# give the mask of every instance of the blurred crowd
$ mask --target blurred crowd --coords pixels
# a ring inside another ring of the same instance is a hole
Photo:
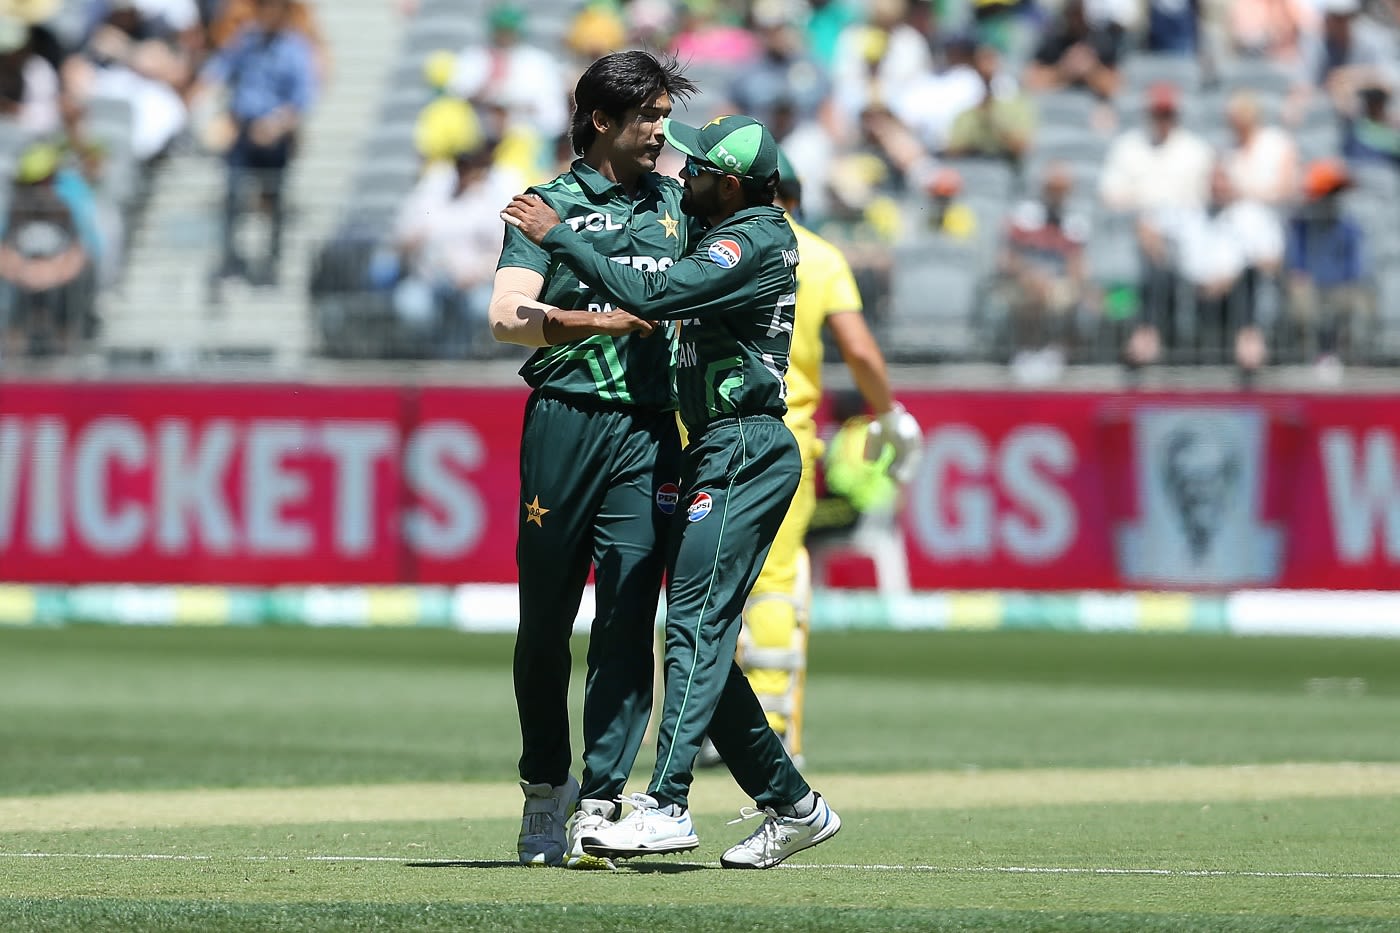
[[[1400,110],[1392,101],[1400,81],[1400,1],[1380,0],[589,0],[580,6],[498,4],[490,8],[479,40],[417,56],[431,100],[418,116],[413,139],[426,167],[393,224],[388,272],[397,313],[425,335],[425,345],[448,356],[490,351],[475,340],[499,244],[500,224],[490,207],[523,186],[552,176],[572,158],[567,139],[570,88],[586,63],[611,50],[640,46],[673,52],[704,92],[676,115],[693,122],[723,112],[746,112],[768,123],[803,179],[805,222],[843,245],[854,264],[873,322],[894,359],[1000,358],[1023,383],[1051,382],[1073,361],[1119,362],[1132,374],[1158,361],[1234,364],[1245,383],[1271,360],[1307,361],[1325,382],[1339,379],[1344,361],[1373,362],[1378,328],[1400,326],[1400,307],[1384,308],[1378,296],[1400,273]],[[459,14],[444,0],[408,0],[413,21],[430,31]]]
[[[72,352],[99,329],[96,291],[117,281],[125,255],[125,234],[145,204],[151,168],[182,141],[222,155],[229,167],[220,273],[273,281],[280,245],[282,176],[294,153],[298,127],[329,71],[329,59],[309,3],[287,0],[0,0],[0,289],[0,359]],[[237,220],[249,207],[266,211],[271,220],[265,260],[251,265],[238,251]]]

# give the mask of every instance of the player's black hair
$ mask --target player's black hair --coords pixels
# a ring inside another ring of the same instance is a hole
[[[770,178],[763,180],[741,178],[741,188],[745,196],[747,206],[770,206],[774,203],[779,187],[779,175],[775,172]]]
[[[674,57],[663,54],[659,56],[643,50],[629,50],[606,55],[593,62],[580,77],[574,91],[575,107],[570,128],[570,138],[573,150],[577,155],[583,155],[598,135],[592,121],[593,111],[600,110],[615,119],[621,119],[626,112],[645,103],[664,89],[675,101],[683,101],[699,91],[697,85],[683,74],[681,67]]]

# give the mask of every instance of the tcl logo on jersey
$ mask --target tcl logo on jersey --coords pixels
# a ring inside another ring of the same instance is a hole
[[[700,521],[710,514],[713,507],[713,500],[709,494],[702,492],[694,496],[687,508],[687,521],[692,523]]]
[[[679,501],[679,489],[674,483],[665,483],[656,490],[655,497],[657,508],[665,514],[669,515],[674,513]]]
[[[734,240],[726,239],[717,241],[710,245],[708,249],[708,255],[711,261],[725,269],[735,268],[742,257],[742,250],[739,244]]]
[[[595,232],[624,230],[624,225],[616,222],[609,214],[595,212],[584,215],[569,218],[565,221],[574,232],[584,231]]]

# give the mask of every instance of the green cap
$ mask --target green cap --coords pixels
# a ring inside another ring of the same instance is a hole
[[[762,123],[748,116],[727,115],[716,117],[702,127],[696,128],[668,118],[663,121],[663,131],[670,143],[682,153],[734,174],[762,181],[766,181],[779,171],[779,148],[772,135]]]
[[[496,5],[490,12],[488,22],[491,29],[497,31],[521,32],[525,24],[526,14],[524,9],[509,2],[505,2]]]

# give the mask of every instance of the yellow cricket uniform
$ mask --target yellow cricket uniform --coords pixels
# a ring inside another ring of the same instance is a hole
[[[800,753],[802,683],[806,652],[805,636],[806,594],[797,592],[800,567],[805,560],[804,541],[815,506],[814,464],[822,454],[814,416],[820,401],[823,354],[822,325],[832,313],[862,310],[862,301],[848,262],[838,248],[789,218],[799,249],[795,319],[788,372],[785,421],[797,440],[803,457],[801,481],[752,592],[745,618],[745,636],[740,658],[754,690],[766,708],[771,726],[788,741],[789,752]],[[797,653],[791,664],[769,667],[744,662],[744,654],[754,648],[755,657],[779,657],[789,649]]]

